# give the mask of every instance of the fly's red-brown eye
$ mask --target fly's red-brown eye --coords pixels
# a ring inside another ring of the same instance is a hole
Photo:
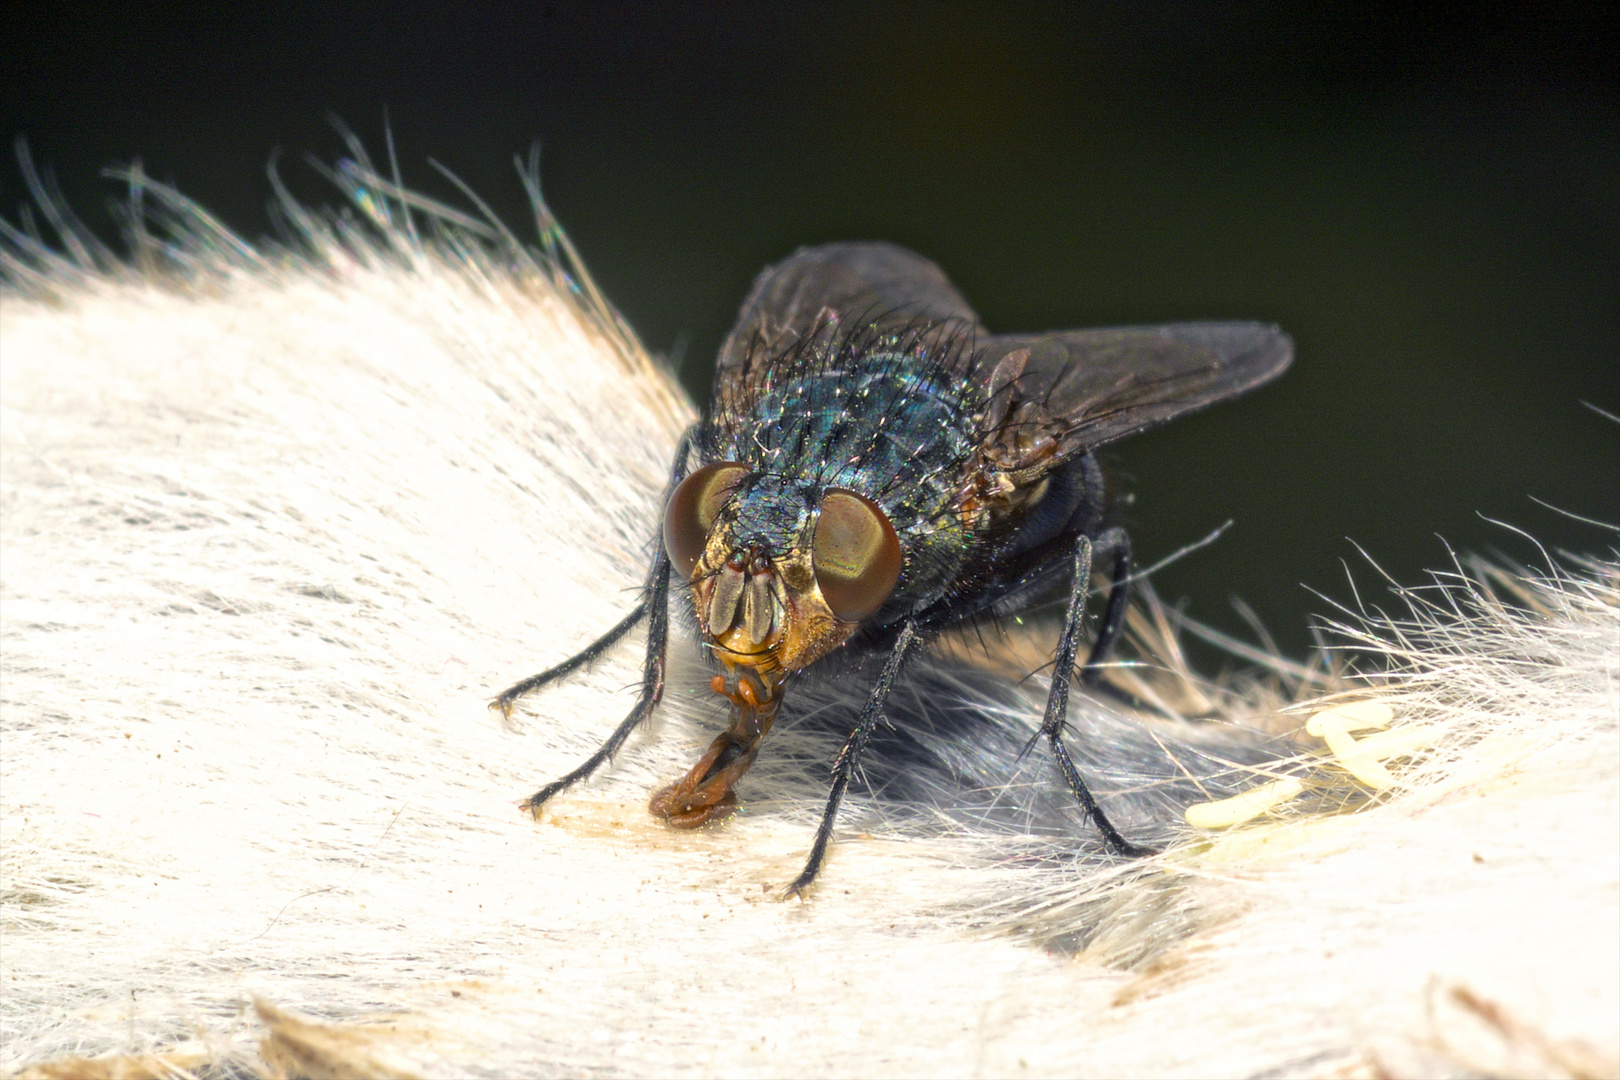
[[[897,534],[883,511],[873,502],[853,492],[834,489],[823,494],[812,551],[814,572],[821,594],[834,615],[845,622],[857,622],[878,610],[894,589],[904,560]]]
[[[733,490],[748,474],[748,468],[742,464],[722,462],[700,468],[679,484],[667,504],[663,529],[665,547],[672,564],[689,579],[705,549],[710,530]]]

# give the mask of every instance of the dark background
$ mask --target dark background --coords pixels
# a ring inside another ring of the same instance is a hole
[[[1243,596],[1290,652],[1306,647],[1308,614],[1349,596],[1341,560],[1371,593],[1379,586],[1347,537],[1406,584],[1448,561],[1442,542],[1536,559],[1533,547],[1478,514],[1521,525],[1550,545],[1600,552],[1614,535],[1538,507],[1531,496],[1590,517],[1620,522],[1620,429],[1580,405],[1620,412],[1620,35],[1613,4],[1417,10],[1375,3],[740,5],[553,3],[525,5],[158,6],[8,3],[0,134],[24,135],[86,220],[111,236],[115,184],[99,172],[137,158],[250,238],[268,233],[266,162],[281,147],[283,176],[303,199],[333,203],[337,195],[299,159],[344,152],[325,118],[341,115],[381,158],[385,106],[408,184],[460,202],[426,160],[445,162],[514,224],[528,219],[510,157],[540,138],[546,194],[602,286],[654,350],[683,357],[682,376],[701,401],[716,348],[755,272],[800,245],[838,239],[892,239],[939,261],[995,331],[1019,331],[1213,317],[1276,320],[1296,337],[1296,367],[1275,387],[1117,446],[1112,459],[1139,497],[1129,516],[1141,556],[1151,561],[1235,517],[1226,537],[1158,575],[1159,590],[1205,620],[1246,633],[1228,598]],[[24,194],[15,168],[0,170],[0,212],[13,219]]]

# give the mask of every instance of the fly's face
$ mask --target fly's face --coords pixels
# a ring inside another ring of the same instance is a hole
[[[701,467],[678,486],[665,510],[664,539],[672,564],[689,579],[696,614],[706,642],[726,668],[743,667],[756,671],[770,688],[785,674],[805,667],[838,646],[891,595],[898,581],[904,559],[898,536],[881,506],[856,492],[836,487],[817,491],[789,478],[755,472],[747,465],[725,462]]]
[[[702,467],[677,486],[665,510],[663,540],[672,565],[687,578],[704,640],[726,671],[712,680],[711,688],[731,701],[731,723],[686,776],[653,795],[649,808],[676,827],[692,828],[726,814],[737,804],[733,786],[752,763],[779,707],[781,679],[835,649],[890,596],[898,582],[904,559],[898,536],[882,508],[861,494],[843,488],[821,488],[734,462],[721,462]]]

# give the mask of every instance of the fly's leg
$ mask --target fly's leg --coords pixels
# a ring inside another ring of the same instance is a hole
[[[652,571],[652,581],[646,605],[648,613],[648,632],[642,684],[636,704],[600,747],[575,769],[544,786],[524,803],[522,807],[537,817],[543,804],[553,796],[588,776],[613,756],[635,728],[650,714],[661,698],[664,689],[668,627],[669,561],[661,546]]]
[[[647,603],[640,603],[619,623],[579,653],[547,670],[516,683],[491,701],[490,708],[501,712],[504,718],[510,718],[516,699],[592,663],[621,639],[647,614]]]
[[[634,729],[645,720],[660,701],[665,683],[668,630],[668,603],[671,565],[660,532],[655,539],[655,554],[648,575],[644,602],[628,617],[578,655],[505,691],[492,704],[506,713],[515,697],[589,663],[628,632],[642,616],[649,620],[641,689],[635,705],[602,745],[575,769],[542,787],[522,805],[536,817],[544,803],[558,793],[590,775],[615,754]],[[697,425],[690,426],[683,435],[676,448],[664,500],[685,477],[688,457],[696,437]]]
[[[1113,563],[1103,619],[1087,660],[1080,673],[1081,682],[1090,688],[1102,685],[1102,666],[1107,660],[1123,629],[1132,590],[1130,575],[1132,567],[1132,552],[1129,536],[1124,529],[1116,526],[1101,533],[1095,540],[1096,547],[1113,553]],[[1082,583],[1089,591],[1089,568]]]
[[[855,726],[832,764],[832,782],[827,803],[804,869],[787,889],[785,897],[799,896],[814,881],[822,865],[840,804],[858,762],[882,713],[882,707],[896,680],[907,652],[917,637],[913,623],[907,622],[899,633],[877,682],[871,692]]]
[[[1080,682],[1089,692],[1109,696],[1134,709],[1152,709],[1163,712],[1162,706],[1144,701],[1130,692],[1104,680],[1104,667],[1123,629],[1130,600],[1140,590],[1151,591],[1151,583],[1145,578],[1138,584],[1131,581],[1132,555],[1129,537],[1123,528],[1115,527],[1101,533],[1094,542],[1096,548],[1112,552],[1113,563],[1103,620],[1087,660],[1080,670]]]
[[[1089,588],[1093,551],[1092,539],[1082,535],[1076,544],[1069,605],[1057,648],[1050,692],[1040,732],[1048,740],[1066,783],[1080,803],[1085,813],[1097,826],[1109,850],[1117,855],[1138,856],[1153,854],[1152,850],[1128,842],[1110,822],[1089,790],[1062,741],[1062,730],[1065,724],[1072,677]],[[1118,633],[1118,625],[1107,639],[1101,633],[1088,661],[1088,668],[1097,661]],[[1117,578],[1111,589],[1106,621],[1114,618],[1114,595],[1124,592]],[[1124,618],[1122,603],[1119,618]]]

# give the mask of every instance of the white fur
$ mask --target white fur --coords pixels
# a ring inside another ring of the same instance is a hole
[[[948,704],[997,720],[964,744],[949,732],[919,735],[928,754],[960,753],[981,786],[910,768],[904,748],[878,752],[870,776],[920,777],[928,798],[855,791],[822,878],[805,903],[777,901],[806,854],[828,760],[865,684],[853,676],[802,690],[813,720],[773,733],[741,793],[748,810],[718,828],[674,833],[646,815],[646,795],[693,762],[723,716],[687,641],[677,642],[668,703],[612,766],[531,820],[515,804],[594,748],[628,708],[640,668],[640,631],[587,672],[528,699],[510,725],[485,708],[490,695],[588,642],[636,603],[672,446],[693,413],[670,381],[593,306],[558,288],[555,263],[465,231],[418,243],[395,221],[368,238],[356,226],[304,218],[300,252],[251,252],[164,193],[180,258],[135,270],[14,249],[0,319],[4,633],[2,1071],[120,1075],[247,1070],[286,1075],[1294,1075],[1614,1075],[1620,1055],[1620,805],[1617,789],[1620,623],[1614,564],[1593,563],[1545,579],[1468,577],[1400,623],[1357,622],[1372,680],[1318,680],[1305,687],[1374,693],[1435,740],[1375,798],[1256,687],[1245,699],[1204,686],[1230,725],[1124,716],[1110,704],[1076,706],[1077,741],[1126,819],[1173,845],[1164,857],[1122,866],[1099,857],[1038,748],[1020,763],[1011,752],[1033,728],[1044,684],[985,676],[983,662],[923,665],[895,717],[922,730]],[[1176,807],[1290,774],[1306,792],[1259,822],[1207,837],[1172,823]]]

